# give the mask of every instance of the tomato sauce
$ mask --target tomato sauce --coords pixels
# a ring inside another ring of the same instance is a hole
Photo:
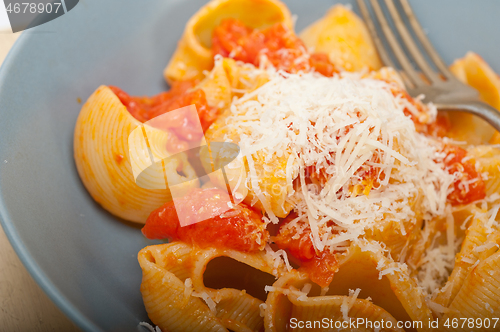
[[[244,25],[241,21],[232,18],[223,20],[220,25],[215,28],[212,37],[212,51],[214,55],[220,54],[224,57],[231,57],[237,60],[259,66],[262,59],[262,55],[265,55],[272,65],[277,68],[292,73],[303,71],[307,72],[313,69],[326,76],[332,76],[336,71],[335,67],[329,60],[327,55],[322,53],[314,53],[309,55],[304,44],[295,34],[295,33],[282,24],[278,23],[269,28],[263,30],[253,29]]]
[[[467,151],[457,146],[446,145],[444,149],[446,156],[444,160],[446,170],[451,174],[457,174],[457,178],[453,184],[453,191],[447,196],[448,200],[452,205],[467,204],[482,199],[486,196],[485,189],[485,184],[482,178],[478,173],[472,160],[463,160],[467,155]],[[415,125],[417,132],[437,137],[444,137],[451,128],[451,123],[447,114],[438,114],[436,120],[431,123],[425,123],[420,120],[418,115],[429,113],[425,105],[411,97],[406,91],[394,89],[392,94],[398,95],[407,100],[414,106],[414,112],[410,112],[407,108],[404,110],[405,114],[411,118]],[[416,109],[417,114],[414,114]]]
[[[399,96],[407,100],[413,107],[414,111],[412,112],[407,108],[404,109],[404,114],[409,117],[414,122],[415,126],[417,132],[425,134],[436,137],[444,137],[451,128],[451,123],[447,114],[445,113],[438,113],[435,122],[427,123],[420,118],[420,116],[427,117],[428,111],[427,106],[421,102],[411,97],[408,92],[402,89],[398,89],[394,88],[392,92],[394,96]],[[414,114],[416,110],[416,114]]]
[[[171,90],[151,97],[141,96],[131,96],[119,88],[111,85],[110,88],[116,95],[134,118],[142,122],[145,122],[158,116],[176,109],[191,105],[195,105],[204,131],[216,120],[218,114],[218,110],[208,105],[204,91],[200,89],[192,89],[196,83],[192,81],[173,82]],[[181,135],[186,137],[189,135]]]
[[[148,239],[162,239],[179,240],[202,248],[209,247],[225,248],[248,252],[258,251],[263,249],[269,236],[261,215],[245,203],[238,204],[228,211],[226,211],[229,201],[224,191],[217,189],[194,189],[186,196],[176,200],[176,204],[169,202],[151,213],[141,231]],[[181,227],[180,225],[176,209],[180,209],[185,214],[204,221]],[[202,220],[208,216],[213,215],[213,211],[219,215]]]
[[[444,160],[447,171],[451,174],[457,174],[458,176],[453,185],[454,189],[447,197],[452,205],[468,204],[486,197],[485,184],[480,174],[476,170],[474,160],[464,160],[467,155],[467,151],[457,146],[450,145],[446,145],[444,151],[447,155]]]
[[[328,286],[331,282],[338,268],[338,263],[335,254],[325,250],[319,253],[315,249],[310,236],[311,232],[309,226],[300,234],[298,238],[293,238],[296,234],[288,228],[283,227],[296,217],[294,213],[283,220],[280,226],[279,233],[273,240],[280,249],[287,250],[289,254],[299,261],[300,266],[299,270],[308,274],[310,279],[322,287]]]

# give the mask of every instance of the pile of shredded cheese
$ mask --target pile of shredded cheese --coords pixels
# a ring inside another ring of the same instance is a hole
[[[288,199],[295,207],[298,217],[286,226],[295,228],[299,234],[306,224],[310,227],[313,244],[319,250],[343,250],[352,241],[363,235],[368,228],[376,227],[381,220],[388,219],[411,222],[417,219],[416,210],[426,219],[445,213],[447,195],[455,178],[445,170],[440,145],[434,140],[416,132],[414,122],[404,113],[405,109],[410,111],[415,108],[407,99],[393,94],[393,86],[388,82],[364,77],[360,74],[344,73],[334,77],[325,77],[315,73],[288,74],[283,72],[269,71],[270,82],[232,102],[226,122],[227,129],[240,133],[238,143],[249,164],[249,181],[264,207],[269,206],[265,192],[258,192],[258,184],[260,180],[256,174],[252,156],[258,151],[265,151],[266,161],[276,158],[282,158],[285,150],[289,156],[286,169],[299,168],[298,185]],[[311,166],[319,173],[325,174],[325,180],[319,185],[311,184],[306,173]],[[366,187],[366,174],[371,171],[375,179],[368,191],[358,194],[352,191],[357,186]],[[429,121],[435,120],[436,110],[429,104]],[[266,212],[271,221],[279,222],[270,210]],[[401,235],[407,233],[401,221]]]

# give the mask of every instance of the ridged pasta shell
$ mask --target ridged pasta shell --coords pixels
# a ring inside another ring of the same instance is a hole
[[[308,331],[312,328],[293,328],[299,322],[313,322],[312,330],[317,331],[372,331],[374,328],[363,328],[363,324],[354,329],[350,329],[348,324],[341,328],[345,313],[351,319],[355,321],[359,319],[373,323],[382,321],[391,322],[392,328],[384,329],[384,331],[404,331],[396,327],[397,321],[385,310],[369,301],[362,299],[355,299],[349,296],[338,295],[328,296],[316,296],[310,297],[299,291],[309,280],[303,273],[292,271],[282,277],[274,284],[266,302],[265,323],[267,332],[278,332],[287,330],[287,326],[291,326],[294,331]]]
[[[483,101],[498,109],[500,108],[500,78],[484,60],[478,55],[472,52],[468,52],[464,57],[454,61],[450,68],[451,72],[462,82],[471,86],[478,90]],[[494,130],[494,128],[481,118],[465,112],[454,112],[450,118],[452,127],[447,136],[460,141],[465,141],[470,144],[482,144],[486,143],[497,144],[500,142],[500,134]]]
[[[216,267],[207,269],[207,265],[213,260],[220,257],[229,258],[246,265],[244,268],[255,269],[251,271],[240,270],[246,280],[260,281],[261,275],[251,273],[267,273],[272,280],[269,284],[275,281],[278,276],[284,273],[283,264],[279,261],[274,261],[273,257],[263,251],[255,253],[244,253],[233,250],[225,250],[214,248],[200,249],[181,242],[175,242],[168,244],[149,246],[139,251],[138,258],[143,274],[141,289],[144,303],[150,319],[164,331],[187,331],[206,332],[231,330],[237,332],[261,331],[265,322],[260,314],[263,301],[250,295],[251,287],[246,287],[242,290],[231,288],[224,288],[218,289],[205,287],[205,279],[219,283],[220,274],[225,287],[229,283],[233,285],[242,283],[241,279],[235,278],[231,279],[231,271],[223,270]]]
[[[181,265],[185,271],[189,270],[189,262],[191,247],[180,243],[172,244],[146,247],[139,252],[138,258],[143,274],[141,286],[141,292],[146,309],[151,320],[163,330],[174,331],[196,332],[200,331],[209,332],[228,332],[220,321],[200,298],[193,297],[179,276],[173,273],[170,269]]]
[[[349,71],[359,71],[366,67],[371,70],[378,70],[382,65],[375,47],[366,26],[362,20],[358,17],[352,11],[341,5],[336,5],[328,11],[322,19],[318,20],[301,32],[299,36],[305,43],[308,47],[312,47],[317,52],[323,52],[328,54],[331,62],[344,68]]]
[[[234,60],[228,59],[223,59],[222,61],[217,61],[210,73],[197,87],[203,90],[206,96],[208,105],[213,107],[217,107],[220,109],[228,108],[232,100],[232,87],[225,69],[227,63],[234,62]]]
[[[482,173],[486,172],[489,176],[484,180],[486,188],[486,195],[488,196],[496,193],[500,194],[500,178],[497,174],[500,166],[500,148],[484,145],[480,145],[468,149],[468,154],[472,157],[475,162],[479,172]]]
[[[129,140],[136,141],[133,134],[129,139],[130,133],[142,133],[134,130],[143,124],[134,118],[111,90],[105,86],[101,86],[92,94],[83,106],[76,123],[74,135],[74,157],[78,172],[83,183],[93,198],[106,210],[119,217],[132,222],[144,223],[151,212],[172,199],[169,189],[147,189],[139,187],[136,183],[130,161],[129,146]],[[180,154],[168,162],[172,172],[182,171],[183,174],[188,174],[190,178],[197,178],[185,155]],[[134,154],[143,154],[147,161],[146,143],[141,143],[137,134],[137,143],[134,148]],[[168,133],[164,132],[156,136],[152,135],[151,145],[155,146],[155,140],[164,141]],[[147,179],[152,183],[161,181],[165,187],[163,172],[156,177]],[[195,182],[186,182],[186,186],[196,186]]]
[[[242,21],[247,25],[254,28],[264,28],[279,22],[283,22],[288,28],[293,28],[293,23],[291,15],[287,7],[281,2],[277,0],[212,0],[193,15],[187,23],[182,37],[179,42],[176,50],[164,71],[165,79],[169,82],[197,78],[202,78],[202,74],[204,70],[210,70],[213,64],[213,55],[210,49],[212,32],[222,19],[231,17],[236,18]]]
[[[500,78],[486,62],[477,54],[473,52],[468,52],[464,57],[454,61],[450,68],[453,74],[462,82],[470,85],[479,91],[482,100],[494,107],[500,110]]]
[[[319,291],[319,287],[311,283],[305,273],[293,271],[282,276],[273,284],[273,288],[266,301],[266,311],[264,316],[266,331],[274,332],[285,331],[291,317],[304,321],[320,320],[325,317],[340,320],[344,319],[345,307],[343,314],[339,315],[341,311],[340,305],[347,301],[349,305],[349,317],[355,318],[363,318],[373,321],[382,319],[392,321],[396,327],[395,318],[401,321],[417,321],[426,322],[432,319],[432,314],[426,303],[424,295],[410,276],[406,266],[394,262],[390,257],[386,257],[380,246],[377,242],[362,240],[358,243],[353,244],[345,254],[339,256],[339,269],[325,293]],[[373,303],[361,299],[355,300],[344,295],[359,288],[359,297],[364,298],[370,297]],[[308,294],[299,291],[308,283],[312,284]]]
[[[298,164],[293,162],[288,163],[292,158],[292,154],[288,151],[284,149],[282,158],[274,157],[267,161],[265,152],[257,151],[252,155],[235,159],[226,170],[229,184],[231,188],[240,187],[242,179],[247,182],[243,186],[249,189],[243,201],[262,211],[271,212],[278,217],[286,217],[293,208],[292,204],[286,200],[289,194],[293,191],[292,182],[298,175]],[[239,143],[241,135],[246,134],[243,132],[239,132],[226,125],[225,117],[221,116],[207,131],[206,136],[207,141],[224,141],[225,137],[230,138],[235,144]],[[211,181],[215,184],[220,186],[224,184],[224,178],[215,173],[211,175]],[[290,165],[289,170],[287,170],[287,165]],[[261,193],[267,193],[263,196]]]
[[[476,324],[474,331],[498,330],[498,326],[493,330],[493,326],[500,314],[500,252],[497,252],[478,264],[475,268],[473,268],[464,282],[462,287],[449,307],[449,312],[444,315],[440,322],[444,323],[449,318],[461,319],[472,318],[476,321],[477,318],[482,318],[480,323],[484,324],[488,318],[491,324],[489,328],[480,328]],[[472,329],[465,324],[459,325],[453,331],[471,331]],[[448,330],[443,327],[441,330]]]
[[[340,262],[339,272],[343,270],[353,272],[352,268],[359,268],[359,272],[363,271],[361,280],[369,285],[371,283],[374,287],[366,293],[373,298],[374,303],[381,301],[379,305],[398,319],[402,321],[401,309],[397,308],[396,302],[390,301],[388,296],[391,291],[395,296],[406,313],[412,320],[425,321],[433,317],[425,301],[425,296],[411,277],[407,268],[396,263],[390,258],[386,257],[382,251],[374,249],[379,246],[375,243],[371,243],[368,240],[362,248],[356,245],[350,248],[347,255]],[[339,273],[332,279],[333,289],[337,286],[335,282],[341,282]],[[375,286],[379,279],[381,281],[380,288]],[[389,286],[390,290],[383,291],[383,287]]]
[[[264,251],[261,251],[253,253],[245,253],[234,250],[224,250],[212,248],[208,249],[202,250],[196,252],[196,257],[193,257],[193,268],[192,272],[193,276],[192,279],[194,288],[199,290],[206,288],[203,275],[209,262],[214,259],[221,256],[230,258],[247,265],[255,269],[276,277],[284,273],[284,267],[281,261],[276,261]],[[279,262],[279,265],[275,266],[276,262]]]
[[[462,286],[466,277],[470,271],[473,264],[479,259],[480,253],[473,249],[485,243],[487,239],[487,231],[484,225],[485,223],[483,214],[479,213],[474,213],[471,225],[467,228],[465,238],[462,243],[460,251],[455,258],[455,265],[449,278],[445,285],[440,290],[436,297],[433,301],[447,308]]]
[[[293,207],[287,200],[288,195],[293,191],[292,182],[298,175],[298,164],[289,150],[283,150],[283,156],[279,158],[275,156],[270,160],[266,160],[267,154],[261,151],[257,151],[253,155],[235,159],[226,169],[228,183],[231,188],[237,188],[242,186],[246,188],[244,201],[263,211],[274,213],[278,217],[286,217]],[[230,126],[227,120],[230,113],[226,112],[219,117],[210,127],[205,134],[207,141],[214,142],[223,142],[229,138],[233,143],[238,144],[241,136],[248,133]],[[236,66],[231,62],[226,62],[225,66],[229,81],[238,84],[232,77],[240,75],[246,79],[245,70]],[[214,173],[209,176],[214,184],[220,186],[225,186],[225,180],[219,173]],[[265,82],[266,78],[262,76],[247,81],[251,82],[250,89],[255,88],[260,84]],[[266,195],[259,194],[266,193]]]
[[[217,291],[217,295],[219,300],[217,304],[217,311],[216,315],[222,322],[225,327],[230,330],[235,332],[262,331],[263,325],[263,320],[260,314],[260,306],[263,302],[260,300],[255,298],[243,291],[235,289],[226,288]]]
[[[391,219],[383,220],[371,229],[366,231],[365,238],[368,239],[383,242],[390,251],[392,256],[395,260],[399,260],[401,256],[405,256],[407,247],[416,240],[422,224],[422,220],[421,218],[415,221],[414,220],[404,221],[395,221]],[[403,235],[402,228],[406,231]]]

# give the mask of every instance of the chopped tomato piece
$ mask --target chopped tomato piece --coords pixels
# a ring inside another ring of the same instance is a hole
[[[149,239],[165,239],[178,240],[204,248],[212,247],[232,249],[247,252],[257,251],[263,249],[269,236],[260,214],[245,203],[241,203],[226,211],[229,202],[227,193],[219,189],[194,189],[185,197],[176,200],[176,205],[170,201],[151,213],[141,232]],[[220,211],[219,215],[181,228],[176,209],[181,209],[184,215],[191,214],[194,218],[203,219],[203,215],[211,216],[215,212]]]
[[[467,151],[457,146],[450,145],[446,145],[444,151],[447,155],[444,160],[446,169],[450,174],[457,174],[457,178],[454,183],[454,189],[447,197],[452,205],[467,204],[482,199],[486,196],[484,182],[482,178],[478,173],[472,160],[464,160],[467,154]],[[451,124],[449,118],[446,114],[438,114],[436,121],[429,123],[422,121],[421,116],[424,120],[428,115],[427,106],[418,100],[414,99],[404,90],[395,88],[392,92],[395,96],[399,96],[407,100],[412,106],[412,111],[408,108],[404,109],[405,114],[412,119],[418,132],[438,137],[443,137],[451,129]]]
[[[334,65],[330,62],[327,54],[323,53],[313,53],[310,57],[310,63],[311,67],[315,69],[315,71],[325,76],[330,77],[337,72]]]
[[[435,137],[444,137],[450,131],[451,127],[451,122],[448,114],[446,113],[438,113],[437,118],[436,116],[436,121],[432,123],[427,125],[421,130],[420,131],[417,125],[417,131],[422,132]]]
[[[215,121],[218,115],[218,110],[208,105],[204,91],[200,89],[191,90],[195,83],[191,81],[180,82],[174,83],[171,90],[166,92],[161,93],[152,97],[134,97],[129,95],[118,87],[110,86],[111,90],[114,92],[130,113],[134,117],[141,122],[145,122],[170,111],[190,105],[195,105],[198,113],[203,130],[206,131],[211,124]],[[184,137],[188,137],[188,133],[181,133],[182,129],[177,129],[177,133]]]
[[[485,184],[482,178],[476,170],[474,162],[471,160],[464,160],[467,155],[467,151],[457,146],[447,145],[444,150],[447,155],[444,160],[447,171],[451,174],[458,174],[458,178],[454,181],[454,190],[448,195],[448,199],[453,205],[466,204],[482,199],[486,196],[485,188]]]
[[[443,113],[438,114],[435,121],[429,123],[429,112],[426,105],[420,101],[410,96],[407,91],[397,88],[393,88],[392,92],[394,96],[398,96],[408,101],[411,105],[412,111],[407,106],[404,110],[405,115],[411,118],[415,125],[417,132],[430,135],[436,137],[444,137],[451,128],[451,123],[447,114]]]
[[[324,250],[310,260],[308,261],[304,261],[303,264],[299,270],[301,270],[308,273],[310,279],[317,284],[322,287],[327,287],[331,283],[335,273],[338,271],[339,265],[335,255],[328,251]]]
[[[336,71],[334,65],[331,64],[326,54],[317,53],[309,55],[303,42],[296,36],[294,32],[288,29],[285,25],[278,23],[264,30],[253,29],[244,25],[244,23],[236,19],[225,19],[214,30],[212,40],[212,53],[217,54],[259,66],[261,60],[261,56],[265,55],[272,65],[278,69],[284,70],[288,72],[309,71],[314,68],[318,72],[326,76],[332,76]]]
[[[280,227],[278,235],[273,239],[280,249],[286,250],[295,258],[299,260],[300,268],[298,269],[308,274],[310,279],[322,287],[328,286],[331,282],[338,268],[338,263],[335,254],[325,250],[319,253],[315,249],[310,236],[311,231],[309,227],[305,228],[298,238],[294,238],[296,234],[292,229],[283,227],[297,216],[291,215],[284,219]]]
[[[291,255],[298,259],[300,262],[309,261],[313,259],[317,255],[310,237],[310,229],[308,228],[301,234],[299,238],[294,239],[293,237],[295,234],[287,229],[285,230],[282,225],[278,234],[274,239],[274,241],[281,249],[285,249],[289,251]]]

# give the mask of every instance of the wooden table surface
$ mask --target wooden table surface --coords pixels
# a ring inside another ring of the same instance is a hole
[[[2,228],[0,227],[0,331],[38,332],[44,332],[49,331],[53,332],[62,331],[67,332],[80,331],[59,309],[48,297],[35,282],[17,256],[6,236]],[[20,33],[16,33],[0,31],[0,64],[3,60]]]

